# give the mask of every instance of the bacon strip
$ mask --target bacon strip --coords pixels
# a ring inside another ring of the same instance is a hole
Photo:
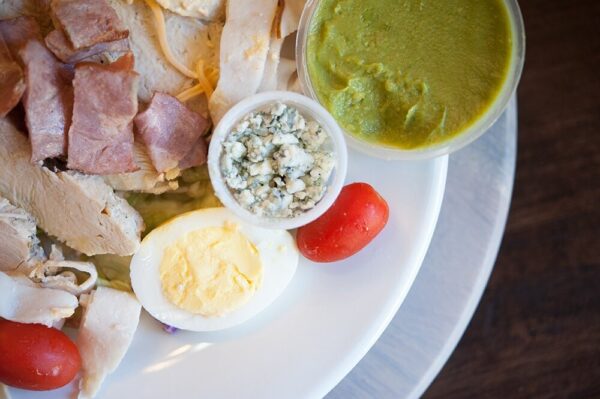
[[[58,61],[40,40],[31,40],[18,52],[25,66],[25,71],[27,87],[23,99],[26,115],[26,122],[32,147],[32,162],[37,162],[45,159],[66,155],[66,135],[70,124],[73,102],[73,90],[71,84],[71,71]]]
[[[138,111],[137,92],[138,74],[133,71],[133,56],[129,54],[109,65],[103,65],[91,63],[82,63],[77,65],[75,70],[73,123],[69,131],[68,160],[68,167],[85,173],[102,175],[131,172],[138,170],[133,157],[133,119]]]
[[[99,43],[114,41],[127,38],[129,34],[129,32],[114,10],[106,0],[52,0],[51,9],[56,28],[60,27],[64,32],[73,46],[74,49],[79,50],[91,47]]]
[[[200,115],[190,110],[175,98],[167,94],[156,92],[153,97],[148,109],[138,115],[135,119],[136,130],[142,141],[146,145],[154,167],[161,173],[176,168],[187,167],[201,163],[205,161],[207,147],[203,137],[208,127],[208,121]]]
[[[119,53],[126,53],[129,49],[129,43],[128,38],[110,42],[99,43],[90,47],[79,50],[75,49],[63,32],[58,29],[51,31],[46,37],[45,40],[46,45],[54,54],[58,58],[62,61],[69,64],[74,64],[100,54],[108,52]]]

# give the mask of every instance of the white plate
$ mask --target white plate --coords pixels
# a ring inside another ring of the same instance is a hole
[[[107,399],[136,398],[182,398],[201,397],[214,399],[223,398],[321,398],[350,371],[376,341],[399,308],[418,272],[431,240],[437,221],[444,193],[448,160],[446,156],[431,161],[391,162],[376,160],[351,151],[347,182],[366,181],[373,185],[390,204],[390,222],[380,236],[364,251],[344,262],[318,265],[305,261],[301,262],[294,280],[283,296],[261,315],[244,326],[222,333],[205,334],[180,332],[171,336],[164,333],[158,324],[145,315],[129,352],[118,370],[107,379],[98,397]],[[57,391],[36,393],[12,389],[13,398],[65,398],[72,388]]]
[[[509,209],[515,170],[517,127],[516,101],[514,97],[506,111],[487,134],[466,148],[450,156],[446,190],[437,226],[426,258],[403,304],[379,341],[343,381],[328,395],[326,399],[367,398],[392,398],[415,399],[420,397],[446,362],[467,326],[478,304],[498,253]]]

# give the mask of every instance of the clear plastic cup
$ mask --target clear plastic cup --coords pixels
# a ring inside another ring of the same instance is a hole
[[[454,137],[440,143],[425,147],[413,149],[402,149],[365,141],[345,131],[347,142],[349,146],[359,151],[375,157],[393,160],[412,160],[433,158],[454,152],[466,146],[481,136],[489,129],[505,110],[518,85],[524,65],[525,53],[525,33],[522,15],[516,0],[504,0],[509,16],[513,35],[511,64],[505,81],[498,95],[487,111],[469,127]],[[296,59],[299,78],[304,93],[319,102],[309,76],[306,55],[309,30],[313,16],[320,0],[309,0],[306,5],[302,14],[296,42]]]

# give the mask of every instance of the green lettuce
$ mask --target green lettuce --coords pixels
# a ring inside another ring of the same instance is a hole
[[[146,225],[145,235],[146,234],[170,219],[181,214],[199,209],[222,206],[220,202],[215,195],[210,180],[207,167],[203,166],[185,170],[179,180],[179,189],[158,195],[142,193],[126,193],[125,197],[128,201],[141,215]]]
[[[125,257],[107,254],[105,255],[98,255],[87,258],[87,260],[92,262],[95,264],[98,274],[98,279],[97,284],[100,286],[107,286],[119,290],[131,292],[130,268],[131,256],[125,256]]]

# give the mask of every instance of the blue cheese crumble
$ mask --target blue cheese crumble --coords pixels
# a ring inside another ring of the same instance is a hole
[[[329,136],[316,121],[307,121],[296,108],[282,103],[276,103],[262,110],[248,114],[236,125],[223,143],[223,151],[220,163],[221,171],[227,185],[240,205],[258,216],[284,218],[294,217],[315,207],[325,194],[328,181],[333,171],[335,162],[331,147]]]

